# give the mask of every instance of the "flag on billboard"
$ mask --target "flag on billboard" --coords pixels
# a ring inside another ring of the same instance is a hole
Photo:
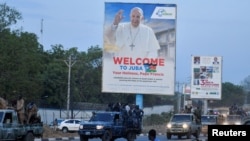
[[[104,38],[103,59],[102,89],[102,92],[119,93],[151,94],[170,95],[174,95],[175,89],[175,70],[176,36],[176,10],[177,8],[175,4],[162,4],[138,3],[105,2]]]

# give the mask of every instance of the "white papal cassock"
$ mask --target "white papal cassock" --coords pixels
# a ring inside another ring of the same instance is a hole
[[[158,51],[160,48],[159,44],[152,29],[149,27],[145,25],[141,24],[137,27],[136,28],[132,26],[131,27],[131,23],[120,23],[117,27],[112,30],[115,30],[115,43],[119,50],[116,54],[117,56],[132,57],[157,57],[158,55]]]

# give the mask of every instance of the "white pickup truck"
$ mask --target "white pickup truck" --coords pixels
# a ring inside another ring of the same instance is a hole
[[[189,139],[190,139],[192,134],[197,139],[198,139],[200,135],[201,131],[201,122],[197,122],[195,115],[191,113],[183,113],[179,114],[174,114],[171,118],[168,124],[167,125],[166,133],[167,139],[171,139],[171,136],[174,135],[178,136],[178,139],[180,139],[183,137],[181,136],[186,136],[188,140]]]

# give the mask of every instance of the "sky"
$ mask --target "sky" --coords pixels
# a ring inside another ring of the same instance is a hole
[[[16,29],[22,27],[23,31],[34,33],[38,36],[40,43],[44,45],[44,50],[50,50],[52,45],[62,44],[65,50],[73,47],[77,47],[79,51],[85,51],[92,46],[103,46],[104,2],[125,2],[152,3],[177,4],[176,47],[176,82],[183,83],[189,83],[191,75],[191,55],[208,56],[222,56],[223,60],[222,73],[222,82],[229,82],[239,86],[250,74],[250,66],[247,61],[250,61],[250,15],[249,0],[168,0],[120,0],[111,1],[103,0],[35,0],[0,0],[0,4],[4,3],[22,13],[23,19],[15,25]],[[43,31],[41,34],[41,28]]]

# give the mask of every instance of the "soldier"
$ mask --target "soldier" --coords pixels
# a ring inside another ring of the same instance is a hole
[[[196,119],[195,118],[196,122],[197,123],[201,123],[201,110],[199,106],[194,110],[194,114]]]
[[[27,105],[26,110],[27,115],[26,113],[27,117],[27,123],[31,123],[38,122],[37,120],[40,120],[37,118],[39,118],[37,114],[38,110],[38,109],[35,103],[34,102],[31,102]]]
[[[24,105],[25,103],[23,98],[21,94],[20,96],[19,94],[17,102],[16,109],[18,116],[19,122],[22,124],[26,123],[25,122],[25,109]]]
[[[135,108],[134,113],[135,111],[136,117],[137,118],[139,123],[138,122],[140,128],[141,126],[142,118],[144,115],[144,111],[141,109],[140,109],[139,105],[136,105]]]
[[[1,97],[0,98],[0,109],[6,109],[8,104],[8,102],[4,99]]]

